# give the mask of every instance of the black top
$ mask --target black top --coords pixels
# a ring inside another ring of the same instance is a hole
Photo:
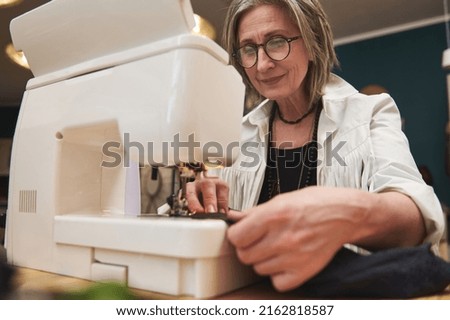
[[[317,184],[316,178],[317,166],[317,141],[312,141],[306,145],[298,148],[290,149],[279,149],[272,147],[269,149],[266,170],[263,184],[258,203],[263,203],[274,197],[276,194],[293,191],[308,186],[312,186]],[[279,177],[280,189],[278,193],[277,189],[277,177],[279,173]]]
[[[271,143],[267,155],[267,163],[264,180],[259,199],[258,204],[264,203],[272,198],[277,194],[292,191],[317,184],[317,134],[318,120],[321,108],[319,104],[316,116],[312,141],[301,147],[289,149],[280,149],[273,147]],[[269,129],[272,130],[272,118]],[[269,134],[269,140],[271,141],[271,134]],[[279,188],[277,185],[279,182]]]

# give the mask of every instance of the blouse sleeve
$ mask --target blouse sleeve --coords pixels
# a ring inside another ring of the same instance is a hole
[[[428,186],[423,180],[410,151],[408,141],[401,128],[401,119],[399,111],[393,99],[388,94],[381,94],[373,109],[372,117],[370,122],[371,160],[370,172],[368,174],[368,183],[369,191],[374,192],[397,191],[409,196],[415,203],[421,212],[425,223],[426,231],[427,235],[424,242],[428,242],[433,244],[433,250],[437,252],[440,239],[444,230],[444,218],[441,205],[432,187]]]

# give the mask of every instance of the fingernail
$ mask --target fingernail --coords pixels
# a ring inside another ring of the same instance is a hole
[[[216,211],[213,205],[209,205],[208,207],[208,211],[209,213],[216,212]]]
[[[225,214],[226,213],[225,209],[221,208],[219,211],[220,213]]]

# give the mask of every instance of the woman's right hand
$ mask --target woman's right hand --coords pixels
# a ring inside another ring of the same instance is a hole
[[[228,200],[229,188],[226,182],[216,177],[208,177],[202,176],[202,177],[186,184],[186,198],[188,203],[188,207],[191,212],[200,213],[213,213],[217,212],[224,213],[228,213]]]

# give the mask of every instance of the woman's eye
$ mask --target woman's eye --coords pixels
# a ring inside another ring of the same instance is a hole
[[[273,38],[275,39],[271,39],[268,43],[268,47],[273,48],[277,48],[282,47],[286,44],[286,40],[283,38]]]
[[[241,53],[247,55],[253,55],[255,52],[255,50],[253,46],[243,46],[245,47],[241,48]]]

